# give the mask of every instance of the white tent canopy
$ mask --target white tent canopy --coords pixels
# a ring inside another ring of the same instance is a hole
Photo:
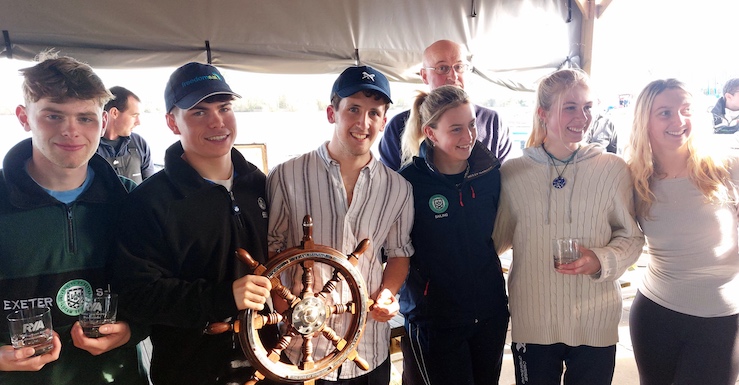
[[[370,65],[386,73],[391,80],[416,82],[424,47],[439,39],[448,39],[460,42],[466,47],[477,73],[495,83],[513,89],[531,89],[539,78],[564,65],[580,63],[580,34],[582,15],[575,0],[219,0],[197,1],[186,0],[128,1],[36,0],[32,1],[0,0],[0,26],[4,40],[0,53],[4,57],[29,60],[45,49],[52,48],[99,68],[129,68],[177,66],[190,61],[209,62],[220,67],[262,73],[309,74],[339,72],[349,65],[360,64]]]

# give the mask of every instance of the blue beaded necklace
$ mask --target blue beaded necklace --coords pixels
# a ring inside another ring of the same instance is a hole
[[[561,189],[565,186],[567,182],[563,175],[567,167],[572,161],[579,150],[580,146],[565,160],[560,160],[556,158],[551,154],[547,150],[542,143],[542,148],[550,159],[558,175],[554,178],[552,182],[552,186],[557,189]],[[565,164],[561,172],[559,170],[556,165],[555,160]]]

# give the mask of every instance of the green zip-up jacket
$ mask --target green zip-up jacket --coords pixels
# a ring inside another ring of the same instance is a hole
[[[97,356],[74,346],[70,334],[71,327],[78,318],[81,298],[109,285],[105,268],[112,244],[113,225],[128,191],[135,186],[133,181],[120,179],[101,156],[94,155],[88,164],[94,172],[94,179],[90,185],[74,202],[67,205],[55,199],[34,182],[25,170],[25,164],[32,154],[31,138],[19,143],[8,152],[0,172],[0,298],[2,308],[0,324],[0,345],[10,345],[6,319],[8,313],[21,308],[51,307],[54,330],[61,336],[62,350],[59,359],[47,364],[38,372],[0,372],[0,385],[53,384],[147,384],[146,378],[140,374],[135,343],[144,337],[132,329],[132,338],[126,345]]]

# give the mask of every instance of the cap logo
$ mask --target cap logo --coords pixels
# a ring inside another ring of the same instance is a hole
[[[222,81],[222,79],[219,75],[215,73],[211,73],[210,75],[201,76],[182,82],[181,85],[183,88],[188,86],[189,85],[202,81],[209,80],[217,80]]]
[[[373,82],[375,81],[375,74],[370,74],[367,72],[362,72],[362,80],[369,80]]]

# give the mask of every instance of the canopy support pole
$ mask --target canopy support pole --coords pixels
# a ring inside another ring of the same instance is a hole
[[[5,43],[6,55],[7,59],[11,59],[13,58],[12,51],[12,47],[9,35],[9,31],[7,30],[3,30],[3,38]]]
[[[600,18],[613,0],[576,0],[577,4],[582,14],[581,35],[580,41],[581,63],[583,70],[592,76],[592,68],[594,41],[594,37],[597,23],[596,19]]]

